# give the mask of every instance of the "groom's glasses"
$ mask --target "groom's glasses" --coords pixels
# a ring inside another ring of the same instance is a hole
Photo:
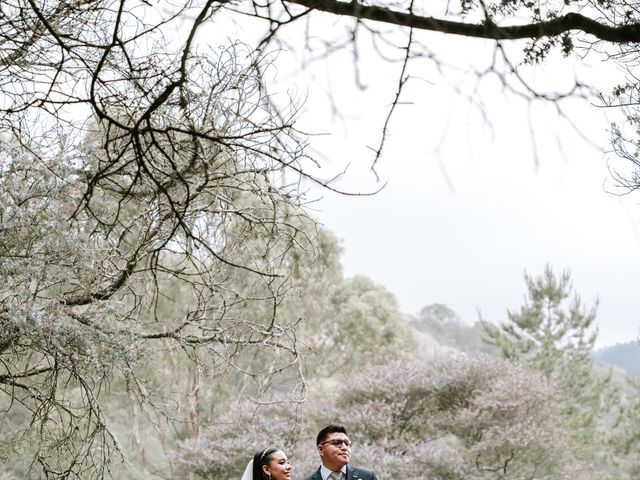
[[[328,440],[324,442],[321,442],[320,445],[323,445],[328,443],[334,446],[339,447],[343,444],[348,448],[352,447],[352,443],[350,440],[346,439],[331,439],[333,440]]]

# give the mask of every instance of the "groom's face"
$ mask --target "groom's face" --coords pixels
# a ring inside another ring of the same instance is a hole
[[[339,470],[343,466],[349,463],[351,453],[350,442],[347,436],[344,433],[336,432],[328,434],[326,438],[318,445],[318,450],[324,466],[333,471]]]

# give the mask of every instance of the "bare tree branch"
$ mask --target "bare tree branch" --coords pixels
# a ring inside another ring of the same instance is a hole
[[[521,25],[499,26],[491,22],[487,22],[475,24],[441,19],[434,17],[417,15],[413,13],[394,10],[385,7],[364,5],[358,2],[344,2],[337,0],[286,0],[291,3],[303,6],[309,9],[331,13],[337,15],[369,20],[421,30],[438,32],[477,38],[500,40],[535,39],[544,37],[555,36],[575,30],[590,34],[601,40],[616,43],[632,43],[640,41],[640,24],[607,25],[578,13],[569,13],[554,19]]]

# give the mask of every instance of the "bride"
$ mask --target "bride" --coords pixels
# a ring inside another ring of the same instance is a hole
[[[291,480],[291,466],[286,455],[281,449],[270,447],[255,454],[252,460],[249,461],[241,480]]]

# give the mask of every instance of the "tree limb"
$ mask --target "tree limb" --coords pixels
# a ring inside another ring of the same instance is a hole
[[[640,25],[635,23],[615,26],[606,25],[578,13],[569,13],[555,19],[522,25],[504,26],[499,26],[491,22],[476,24],[446,20],[393,10],[384,7],[363,5],[356,2],[347,3],[337,0],[287,0],[288,2],[300,5],[313,10],[317,10],[344,16],[349,16],[360,19],[365,19],[422,30],[439,32],[477,38],[501,40],[532,39],[559,35],[574,30],[579,30],[592,35],[599,39],[615,43],[627,43],[640,42]]]

